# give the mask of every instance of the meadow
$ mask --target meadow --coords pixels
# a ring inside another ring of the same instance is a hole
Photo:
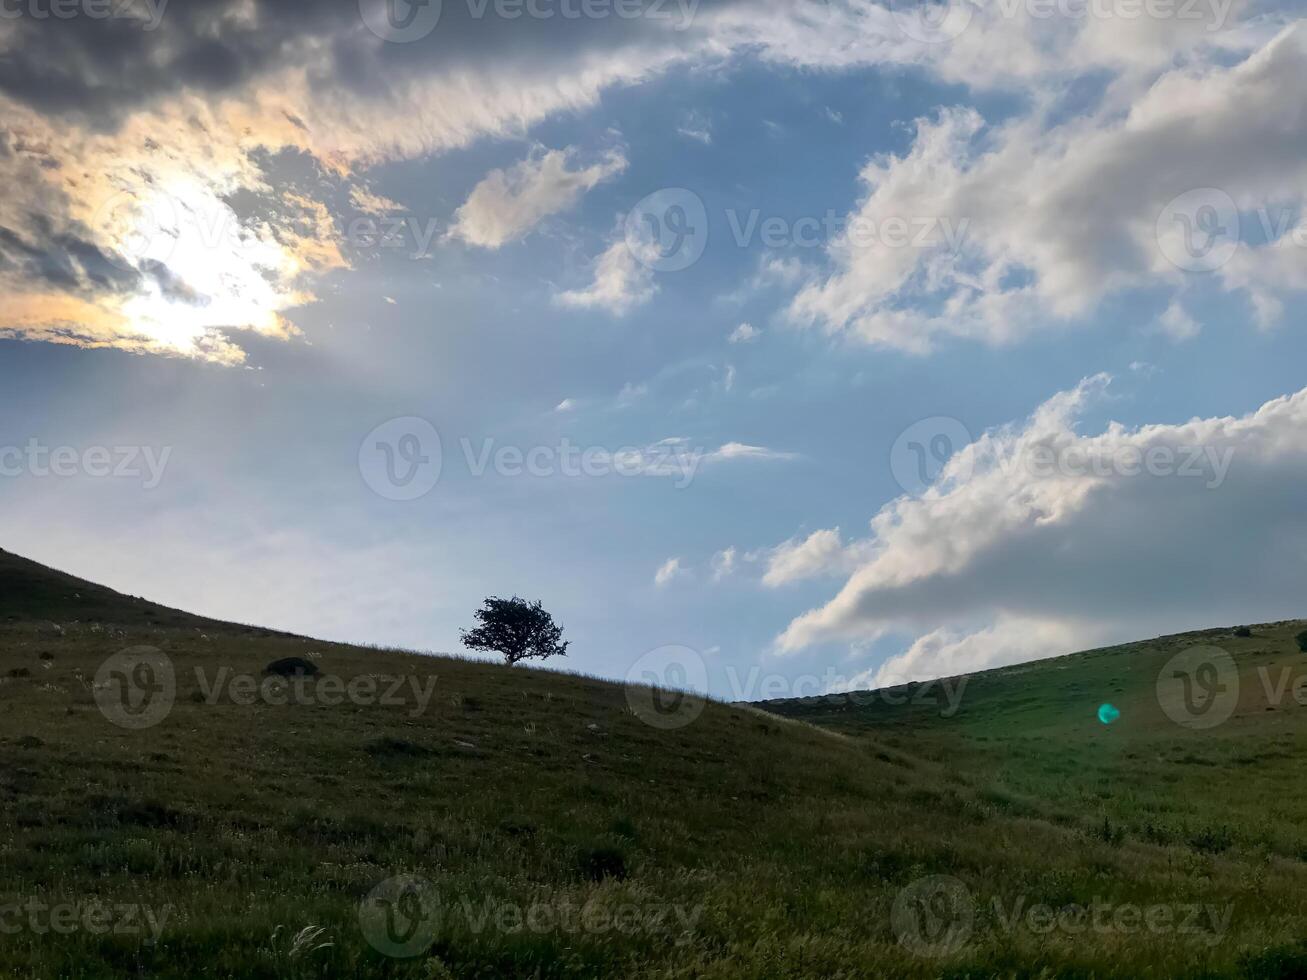
[[[947,717],[929,699],[880,695],[743,705],[709,702],[691,724],[669,729],[648,724],[623,685],[565,673],[324,642],[194,617],[100,589],[0,553],[0,827],[0,975],[16,977],[788,977],[1297,976],[1307,969],[1307,793],[1299,792],[1307,732],[1291,683],[1267,699],[1258,668],[1297,675],[1307,664],[1293,640],[1300,622],[1175,637],[974,675]],[[1176,725],[1157,696],[1160,667],[1195,643],[1227,649],[1239,670],[1238,704],[1224,724],[1200,731]],[[124,720],[106,699],[106,660],[144,646],[160,652],[172,673],[171,693]],[[312,662],[319,677],[269,683],[263,668],[287,656]],[[1121,716],[1105,725],[1096,710],[1109,701]]]

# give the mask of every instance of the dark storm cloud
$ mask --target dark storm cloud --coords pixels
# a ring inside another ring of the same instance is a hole
[[[106,17],[78,13],[65,19],[31,14],[47,0],[5,0],[0,35],[8,34],[6,57],[0,64],[0,92],[43,113],[75,117],[84,125],[109,129],[122,112],[189,91],[210,97],[234,92],[265,73],[290,66],[304,66],[317,89],[341,88],[365,95],[381,95],[405,77],[465,66],[494,69],[487,59],[502,60],[527,70],[557,64],[590,47],[612,50],[645,42],[677,46],[690,43],[675,1],[645,0],[646,8],[657,15],[589,18],[503,18],[477,0],[445,0],[438,25],[429,35],[414,43],[384,43],[365,27],[358,1],[245,3],[234,0],[136,0],[125,7],[137,16],[125,16],[123,0],[100,0],[117,13]],[[694,8],[697,14],[736,0],[705,0]],[[84,9],[97,0],[83,0]]]
[[[92,242],[73,231],[58,229],[47,215],[31,212],[25,235],[0,224],[0,271],[11,272],[31,280],[38,280],[58,289],[84,295],[97,292],[128,293],[137,287],[140,276],[119,256],[109,254]]]

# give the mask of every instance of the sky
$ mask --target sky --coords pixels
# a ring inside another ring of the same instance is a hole
[[[541,599],[572,641],[565,667],[619,679],[669,670],[720,697],[753,700],[930,679],[1181,630],[1302,616],[1307,535],[1307,342],[1298,324],[1307,263],[1306,23],[1295,4],[1244,0],[458,0],[271,3],[258,0],[4,0],[0,10],[0,546],[168,606],[332,639],[453,652],[486,595]]]

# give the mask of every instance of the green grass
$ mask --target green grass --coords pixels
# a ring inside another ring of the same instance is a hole
[[[712,703],[691,726],[663,732],[633,715],[622,687],[588,677],[340,645],[188,618],[137,602],[50,573],[19,602],[1,600],[0,677],[0,910],[33,900],[76,907],[141,905],[162,918],[157,941],[137,934],[46,933],[0,918],[0,976],[302,977],[1293,976],[1307,963],[1307,794],[1297,788],[1304,761],[1303,712],[1291,699],[1271,712],[1248,685],[1235,718],[1212,732],[1186,732],[1165,719],[1151,694],[1158,666],[1190,640],[1181,637],[975,676],[949,719],[923,705],[772,703],[769,711]],[[402,704],[208,704],[194,671],[258,674],[273,659],[310,655],[327,676],[415,678],[434,695],[421,712],[411,693]],[[177,701],[158,725],[134,732],[110,724],[95,702],[94,675],[109,654],[141,643],[165,650],[177,672]],[[961,881],[974,917],[964,943],[941,956],[923,955],[902,943],[891,913],[897,898],[934,874]],[[1006,923],[1014,910],[1096,904],[1111,908],[1211,906],[1230,920],[1196,919],[1194,930],[1119,928],[1089,935]],[[423,951],[404,960],[382,954],[360,924],[360,908],[380,883],[403,874],[429,881]],[[1216,637],[1243,669],[1306,661],[1292,640],[1303,624],[1278,624],[1244,639]],[[0,584],[27,578],[22,560],[3,555]],[[1106,728],[1092,714],[1109,699],[1123,717]]]

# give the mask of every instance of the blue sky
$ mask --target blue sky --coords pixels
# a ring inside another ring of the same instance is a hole
[[[573,640],[568,667],[621,678],[645,652],[672,644],[697,650],[714,694],[751,698],[940,676],[1162,632],[1300,615],[1305,511],[1291,489],[1307,469],[1299,293],[1307,140],[1300,100],[1307,34],[1287,4],[1207,4],[1132,19],[1107,0],[1083,14],[953,0],[942,37],[903,3],[701,3],[687,26],[660,18],[509,19],[447,0],[431,33],[402,43],[369,31],[370,1],[291,12],[215,0],[145,21],[37,18],[29,9],[0,23],[0,41],[16,54],[0,82],[0,168],[15,191],[0,208],[0,394],[7,446],[76,449],[65,476],[11,453],[1,482],[6,548],[172,606],[339,639],[451,651],[486,594],[541,598]],[[645,214],[679,227],[667,204],[703,207],[690,235],[649,242]],[[384,451],[403,474],[416,446],[419,497],[386,475]],[[588,475],[559,472],[562,446],[591,451]],[[127,476],[97,476],[93,446],[122,457]],[[133,472],[145,449],[167,460],[157,482]],[[173,83],[133,68],[144,53],[172,66]],[[547,474],[518,473],[513,454],[534,452]],[[1046,449],[1063,462],[1049,474],[1028,463]]]

